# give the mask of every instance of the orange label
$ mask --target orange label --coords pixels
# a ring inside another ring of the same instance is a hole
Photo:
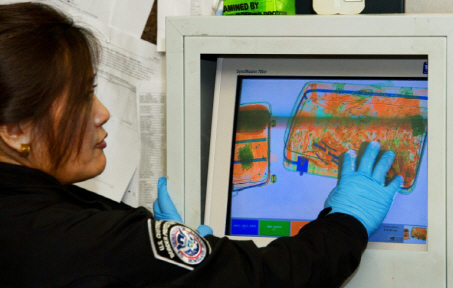
[[[308,221],[292,221],[291,224],[291,236],[297,235],[298,234],[300,229],[304,226],[310,222]]]

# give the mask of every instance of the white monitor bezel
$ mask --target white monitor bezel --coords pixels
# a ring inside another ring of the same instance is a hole
[[[452,221],[447,222],[452,210],[453,197],[446,197],[452,188],[452,177],[447,178],[447,164],[451,166],[453,153],[447,153],[447,139],[452,140],[453,129],[446,129],[449,124],[453,123],[451,113],[447,114],[453,102],[447,100],[452,94],[451,81],[447,81],[447,75],[453,74],[452,39],[453,16],[448,14],[438,15],[395,14],[391,15],[342,15],[328,16],[310,15],[254,17],[167,17],[167,116],[167,149],[167,164],[168,188],[186,224],[195,227],[203,221],[201,204],[203,192],[200,183],[205,181],[205,175],[200,172],[200,146],[201,103],[205,101],[202,91],[206,81],[201,75],[204,69],[203,56],[216,57],[220,55],[372,55],[429,55],[430,98],[436,97],[429,110],[436,112],[429,115],[429,139],[435,139],[437,143],[428,147],[430,176],[428,182],[430,192],[428,204],[428,224],[429,228],[428,251],[390,251],[367,249],[362,258],[358,271],[344,285],[348,287],[370,287],[413,286],[415,282],[419,287],[453,287],[447,275],[452,275],[452,246],[451,235]]]

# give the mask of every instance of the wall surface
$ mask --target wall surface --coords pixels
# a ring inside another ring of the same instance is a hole
[[[406,0],[405,3],[406,9],[406,13],[453,13],[453,1],[449,0]]]

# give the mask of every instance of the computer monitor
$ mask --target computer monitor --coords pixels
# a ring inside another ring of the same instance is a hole
[[[429,111],[426,120],[422,113],[413,118],[418,124],[427,121],[427,132],[416,164],[411,164],[415,188],[405,194],[398,193],[389,215],[397,212],[405,217],[415,212],[421,218],[398,222],[388,218],[384,239],[372,239],[364,253],[356,273],[345,283],[345,287],[451,287],[453,271],[453,238],[451,217],[453,202],[450,191],[453,186],[450,167],[453,160],[451,151],[453,115],[452,108],[453,86],[449,76],[453,75],[452,40],[453,15],[421,15],[401,14],[391,15],[248,17],[168,17],[167,54],[167,160],[168,188],[187,225],[195,227],[201,223],[211,225],[216,236],[226,235],[232,180],[236,130],[235,114],[241,107],[238,98],[238,81],[246,82],[257,77],[281,78],[286,77],[308,80],[306,90],[317,90],[324,85],[324,90],[338,95],[342,85],[358,85],[373,86],[349,94],[354,100],[360,95],[374,97],[376,91],[375,82],[387,93],[402,95],[410,91],[390,91],[404,80],[410,80],[413,95],[425,89],[411,84],[427,81],[427,107]],[[324,141],[300,150],[291,146],[278,152],[270,146],[269,169],[264,169],[270,175],[267,185],[239,190],[233,198],[240,199],[253,191],[284,184],[285,176],[307,181],[311,178],[318,184],[314,188],[302,187],[297,197],[313,197],[313,206],[302,208],[321,211],[324,199],[336,181],[336,177],[322,174],[331,173],[336,160],[341,168],[341,151],[338,161],[329,152],[337,157],[328,142]],[[273,119],[279,109],[264,105],[241,108],[252,110],[270,119],[268,126],[270,145],[280,131],[287,130],[289,135],[295,135],[297,129],[291,130],[291,123],[301,126],[299,114],[312,105],[313,93],[306,93],[308,101],[297,101],[304,93],[302,84],[296,91],[289,116],[297,121],[282,121],[281,117]],[[401,199],[409,199],[418,195],[423,176],[427,178],[427,195],[420,198],[423,205],[398,206]],[[235,239],[251,239],[261,246],[281,235],[248,235],[242,230],[239,236],[226,236]],[[244,149],[238,164],[249,165],[248,161],[260,160]],[[299,143],[288,139],[284,132],[279,139],[281,146]],[[301,216],[283,216],[281,221],[306,220]],[[320,165],[310,164],[316,147]],[[402,237],[422,244],[401,242]],[[422,140],[419,128],[411,130]],[[278,190],[273,196],[285,195],[286,191]],[[261,220],[261,216],[245,215],[249,218]],[[427,236],[426,243],[423,237],[426,220]],[[372,114],[367,120],[378,123]],[[388,235],[396,229],[399,235]],[[341,134],[333,133],[329,137],[334,138]],[[257,196],[253,201],[265,201]],[[322,110],[314,109],[319,117]],[[211,103],[216,94],[214,109]],[[319,132],[319,125],[311,127]],[[394,86],[384,86],[390,81]],[[301,206],[311,202],[307,199]],[[281,90],[274,95],[283,95]],[[269,220],[276,221],[272,214]],[[238,131],[245,131],[242,125]],[[245,103],[258,103],[254,100]]]
[[[211,155],[208,176],[208,184],[205,221],[218,233],[237,239],[252,239],[262,247],[277,237],[295,235],[305,224],[315,219],[324,207],[324,201],[337,184],[343,154],[350,149],[358,151],[360,155],[369,141],[380,141],[382,150],[393,150],[396,154],[396,159],[387,176],[387,182],[397,175],[402,175],[405,181],[382,225],[370,236],[371,247],[385,249],[426,250],[428,225],[427,144],[428,100],[428,60],[426,56],[356,57],[325,56],[264,58],[256,57],[218,58],[211,138]],[[220,207],[213,208],[213,203],[226,203]]]

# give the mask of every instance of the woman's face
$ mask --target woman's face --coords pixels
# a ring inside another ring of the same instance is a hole
[[[107,136],[107,132],[103,129],[102,125],[106,123],[110,117],[109,111],[107,109],[99,100],[96,96],[94,96],[93,103],[90,117],[84,134],[78,136],[83,138],[80,153],[72,153],[69,158],[69,160],[53,172],[48,172],[53,176],[58,179],[61,183],[65,184],[83,181],[94,177],[100,174],[104,169],[106,165],[106,158],[104,154],[104,149],[107,145],[105,139]]]

